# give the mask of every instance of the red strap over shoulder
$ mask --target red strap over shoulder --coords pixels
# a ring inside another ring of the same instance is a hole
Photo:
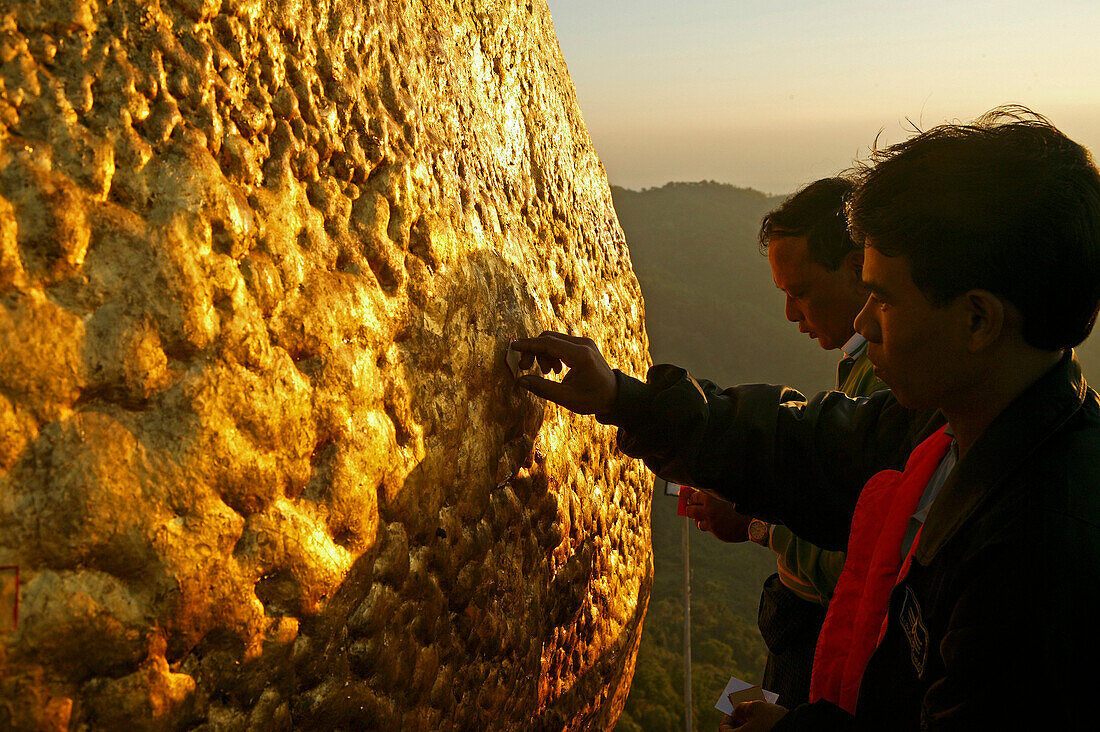
[[[881,637],[891,592],[903,575],[901,547],[909,522],[927,485],[950,445],[951,437],[942,428],[916,447],[902,472],[891,470],[879,472],[868,481],[858,499],[853,518],[845,564],[832,598],[816,649],[811,686],[810,702],[825,699],[854,714],[863,672]],[[905,569],[909,558],[904,557]]]

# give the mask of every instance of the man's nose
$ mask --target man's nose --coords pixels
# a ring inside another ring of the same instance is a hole
[[[873,312],[873,306],[869,298],[861,310],[857,315],[854,321],[854,329],[870,342],[877,344],[881,342],[881,330],[878,322]]]
[[[791,322],[797,322],[801,321],[803,317],[801,311],[796,306],[792,297],[786,295],[785,314],[786,318]]]

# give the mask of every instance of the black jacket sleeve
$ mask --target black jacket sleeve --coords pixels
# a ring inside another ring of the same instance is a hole
[[[788,526],[794,533],[826,549],[845,549],[856,498],[868,478],[882,468],[900,468],[932,415],[918,415],[901,407],[887,390],[866,398],[852,399],[840,392],[826,392],[809,399],[789,387],[759,384],[722,389],[709,381],[697,381],[681,368],[664,364],[651,368],[644,383],[616,371],[618,391],[613,411],[598,416],[601,422],[619,426],[618,444],[623,453],[643,459],[651,470],[663,478],[711,492],[735,503],[740,511]]]
[[[772,732],[796,732],[803,731],[824,732],[849,732],[859,729],[856,719],[840,708],[826,701],[819,701],[812,704],[804,704],[794,708],[786,715],[772,728]]]

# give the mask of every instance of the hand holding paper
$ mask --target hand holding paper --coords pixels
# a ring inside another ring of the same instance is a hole
[[[719,726],[719,732],[768,732],[787,713],[787,709],[776,704],[777,694],[764,690],[759,686],[749,684],[732,676],[715,707],[719,710],[725,712],[726,716]]]
[[[760,686],[750,684],[735,677],[731,677],[714,708],[727,714],[732,714],[734,706],[738,703],[745,701],[761,700],[773,704],[778,700],[778,694],[764,690]]]

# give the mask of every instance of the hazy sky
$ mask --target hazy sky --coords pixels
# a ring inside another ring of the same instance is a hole
[[[865,154],[881,128],[883,141],[904,139],[906,117],[927,127],[950,119],[966,121],[1001,103],[1023,103],[1051,118],[1065,132],[1100,155],[1100,0],[975,1],[817,0],[548,0],[561,46],[575,84],[588,128],[612,183],[633,188],[660,185],[668,181],[712,179],[781,194],[850,165],[854,158]]]

